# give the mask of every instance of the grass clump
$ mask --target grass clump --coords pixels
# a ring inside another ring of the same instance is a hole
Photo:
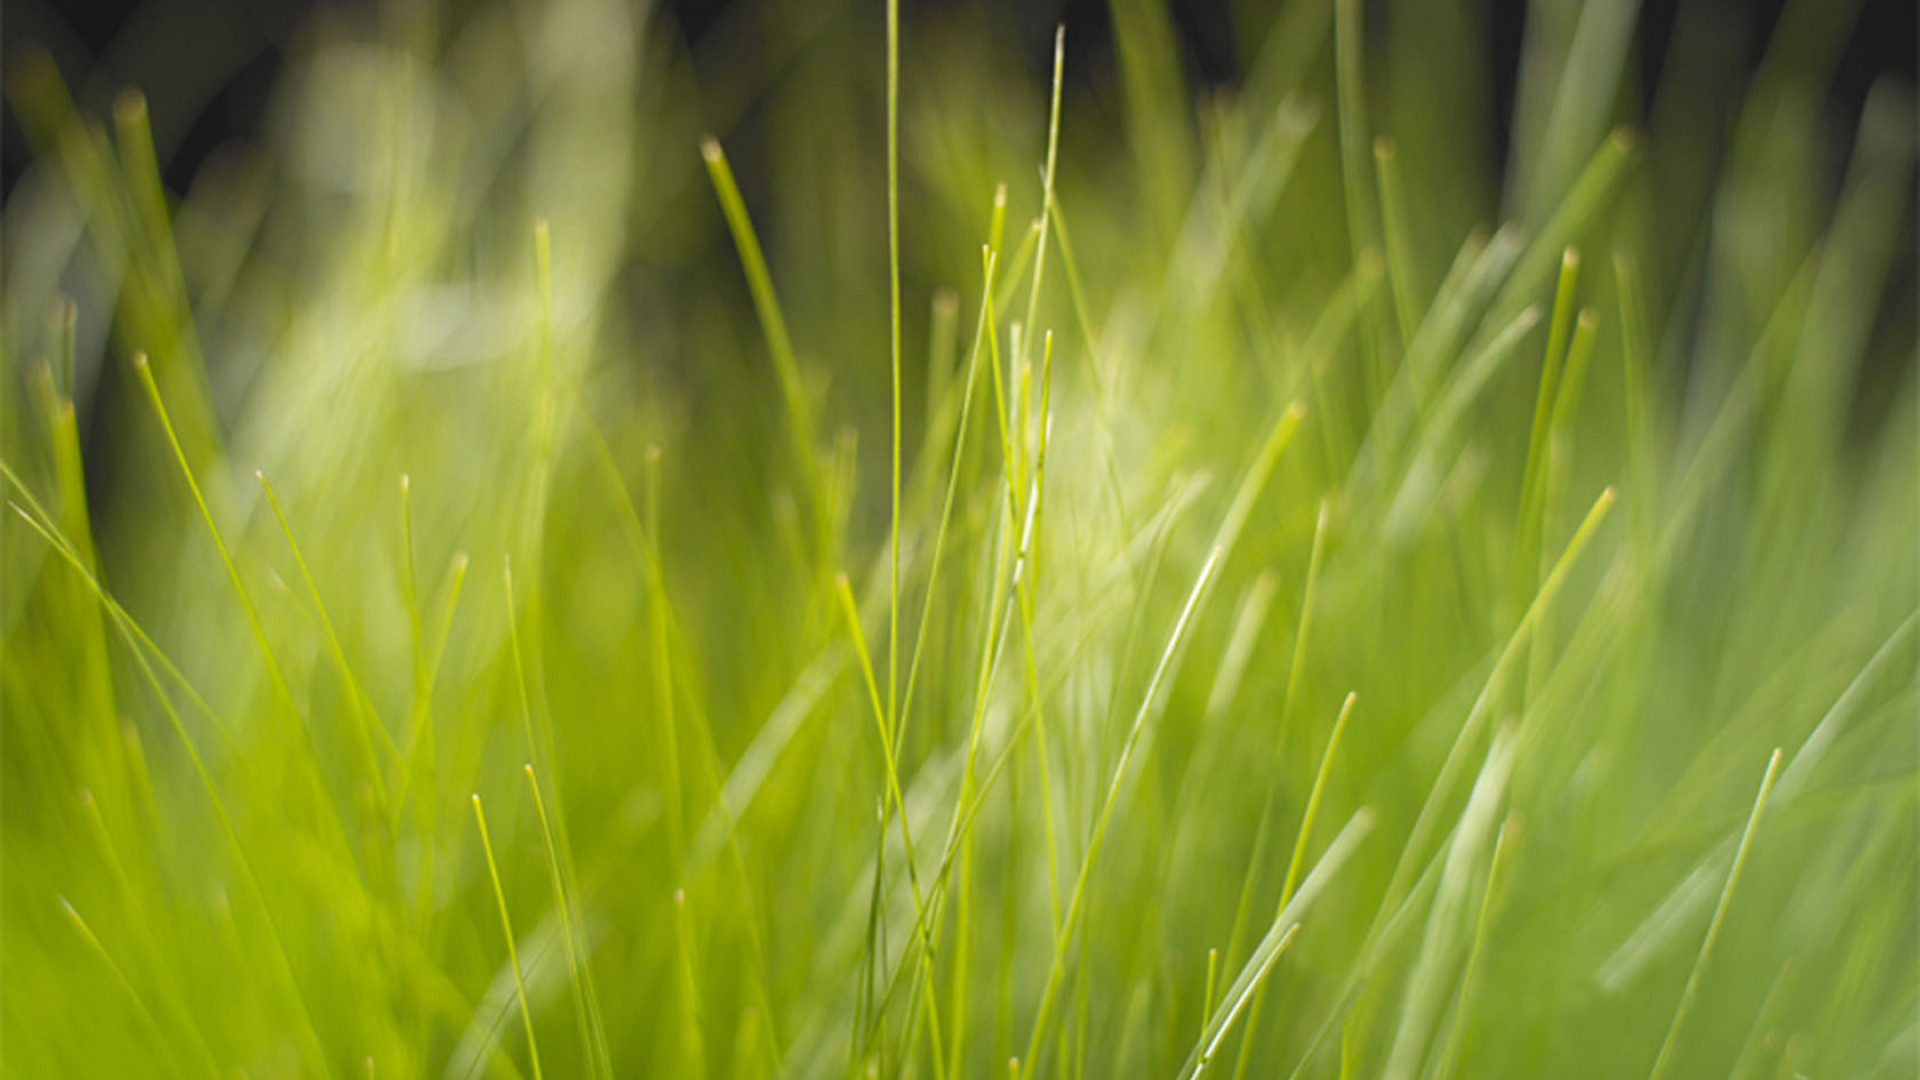
[[[268,138],[167,192],[142,99],[123,95],[108,133],[39,58],[13,65],[8,97],[38,155],[6,206],[4,620],[0,1072],[13,1076],[1385,1077],[1913,1076],[1916,1058],[1916,558],[1920,494],[1912,308],[1899,298],[1914,160],[1910,90],[1877,87],[1833,176],[1813,96],[1843,26],[1833,5],[1794,3],[1727,131],[1678,84],[1626,128],[1630,27],[1608,4],[1531,24],[1506,175],[1479,171],[1475,20],[1438,4],[1379,25],[1358,0],[1292,0],[1242,27],[1239,88],[1195,95],[1157,0],[1114,0],[1114,70],[1072,79],[1073,43],[1057,36],[1046,86],[988,15],[829,4],[753,6],[689,53],[658,14],[600,0],[466,6],[443,22],[396,3],[375,28],[316,23],[278,97]]]

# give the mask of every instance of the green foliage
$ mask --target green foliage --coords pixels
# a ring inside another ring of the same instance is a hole
[[[1113,0],[1114,68],[1076,78],[1071,40],[1039,81],[1012,29],[979,12],[831,2],[746,4],[690,53],[660,15],[609,0],[466,5],[440,23],[396,2],[373,29],[317,24],[279,94],[268,140],[210,163],[187,192],[164,191],[142,99],[124,94],[108,131],[79,108],[44,57],[13,64],[7,93],[37,155],[6,207],[0,726],[0,1073],[7,1076],[1158,1077],[1897,1077],[1916,1073],[1920,472],[1910,285],[1914,118],[1907,90],[1877,87],[1833,176],[1816,102],[1849,5],[1796,1],[1727,132],[1694,82],[1667,80],[1644,132],[1627,129],[1632,4],[1536,4],[1506,180],[1482,176],[1474,6],[1321,0],[1241,5],[1242,86],[1191,99],[1166,0]]]

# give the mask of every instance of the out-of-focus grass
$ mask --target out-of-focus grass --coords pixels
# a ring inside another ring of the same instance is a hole
[[[268,140],[165,192],[140,98],[85,116],[44,60],[14,64],[8,95],[38,154],[6,208],[4,624],[0,1071],[10,1076],[869,1076],[1892,1077],[1916,1072],[1916,395],[1912,312],[1878,318],[1912,208],[1911,90],[1877,88],[1833,177],[1818,103],[1849,5],[1797,0],[1744,94],[1669,76],[1639,132],[1622,128],[1632,5],[1543,3],[1530,25],[1510,168],[1485,172],[1479,16],[1442,5],[1290,0],[1241,28],[1243,87],[1196,94],[1158,0],[1113,0],[1114,69],[1048,92],[1009,29],[971,11],[912,15],[900,29],[896,129],[884,4],[747,4],[691,58],[659,16],[605,0],[477,3],[437,22],[396,3],[374,29],[316,25],[277,98]]]

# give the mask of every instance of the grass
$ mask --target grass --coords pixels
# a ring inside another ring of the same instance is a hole
[[[6,204],[0,558],[0,1076],[1370,1078],[1899,1077],[1920,1071],[1920,740],[1920,456],[1912,306],[1912,89],[1877,86],[1857,119],[1814,110],[1845,29],[1843,5],[1795,0],[1748,87],[1668,83],[1634,102],[1630,22],[1603,3],[1529,20],[1511,166],[1484,170],[1474,7],[1293,0],[1235,22],[1236,89],[1191,87],[1165,2],[1113,0],[1110,70],[1057,34],[1047,68],[992,11],[753,3],[688,47],[661,14],[600,0],[551,0],[311,27],[262,134],[172,192],[144,99],[122,93],[106,126],[37,53],[9,65],[8,101],[36,155]]]

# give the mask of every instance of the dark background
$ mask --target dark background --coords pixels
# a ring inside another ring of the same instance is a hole
[[[105,115],[106,98],[120,84],[136,85],[147,91],[168,188],[184,191],[207,156],[224,142],[256,131],[282,63],[301,25],[318,9],[363,16],[370,0],[0,0],[0,58],[10,61],[31,44],[49,49],[85,107]],[[1913,84],[1920,37],[1915,0],[1865,0],[1828,94],[1835,129],[1849,132],[1874,81],[1891,73]],[[1638,36],[1643,101],[1649,100],[1678,16],[1703,11],[1744,41],[1747,71],[1756,66],[1786,0],[1643,0]],[[1020,12],[1037,78],[1046,77],[1052,25],[1063,20],[1079,56],[1101,58],[1112,51],[1105,0],[1008,0],[1012,10]],[[1171,6],[1191,72],[1204,84],[1236,83],[1227,0],[1176,0]],[[1487,43],[1493,64],[1490,128],[1495,169],[1504,162],[1527,0],[1490,0]],[[683,37],[697,48],[701,37],[742,0],[660,0]],[[0,186],[9,193],[21,173],[26,146],[9,109],[0,146]],[[907,11],[953,5],[963,0],[907,0]],[[174,63],[171,69],[156,66],[180,56],[212,58],[204,63]],[[1074,64],[1081,72],[1111,68],[1107,63]]]

